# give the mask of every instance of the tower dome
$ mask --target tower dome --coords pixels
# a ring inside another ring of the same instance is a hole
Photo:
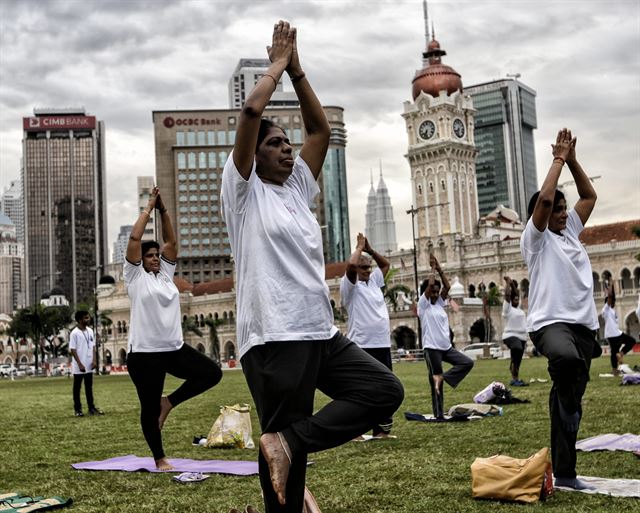
[[[434,97],[438,96],[442,90],[446,91],[449,96],[456,91],[463,91],[461,75],[449,66],[442,64],[441,59],[447,52],[440,48],[440,44],[434,37],[429,43],[427,49],[423,54],[424,59],[428,60],[428,64],[422,70],[418,70],[412,82],[412,94],[414,101],[422,91]]]

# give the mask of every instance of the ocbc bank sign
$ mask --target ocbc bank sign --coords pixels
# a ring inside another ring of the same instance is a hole
[[[166,128],[172,128],[175,126],[214,126],[222,124],[219,118],[212,119],[202,118],[175,118],[170,116],[164,117],[163,123]]]

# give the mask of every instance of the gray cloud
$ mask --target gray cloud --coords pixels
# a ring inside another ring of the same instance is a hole
[[[74,1],[3,0],[0,4],[0,190],[17,177],[21,148],[21,117],[30,115],[34,106],[82,106],[106,122],[110,240],[114,239],[120,224],[130,223],[135,211],[135,175],[155,173],[151,110],[227,107],[227,81],[240,57],[265,57],[272,23],[283,16],[299,26],[299,44],[303,64],[323,104],[344,106],[348,133],[347,160],[352,234],[362,229],[371,167],[377,184],[378,161],[382,158],[385,180],[392,196],[400,246],[409,247],[410,227],[405,212],[411,201],[409,166],[403,156],[408,147],[402,114],[403,102],[411,99],[411,82],[425,46],[420,1],[197,1]],[[436,36],[448,54],[443,60],[460,72],[466,86],[520,72],[522,81],[537,91],[538,128],[536,142],[539,182],[544,178],[549,160],[549,145],[559,127],[570,126],[579,137],[578,155],[590,173],[603,175],[596,183],[600,199],[592,221],[603,222],[640,216],[639,149],[640,83],[640,4],[624,0],[579,2],[454,1],[430,3],[430,18],[435,22]]]

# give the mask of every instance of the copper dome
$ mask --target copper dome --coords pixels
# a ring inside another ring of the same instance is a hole
[[[454,92],[463,90],[461,75],[452,68],[441,63],[441,56],[446,55],[446,52],[440,48],[439,42],[435,38],[430,41],[426,51],[422,56],[430,62],[424,69],[417,71],[412,83],[412,93],[414,101],[422,91],[436,98],[439,95],[440,91],[445,90],[449,96]]]

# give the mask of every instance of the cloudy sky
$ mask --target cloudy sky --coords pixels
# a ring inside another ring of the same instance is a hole
[[[88,113],[104,120],[107,128],[107,165],[109,242],[113,242],[120,225],[133,222],[136,210],[136,175],[155,175],[151,110],[228,108],[227,82],[240,57],[265,57],[273,23],[282,17],[298,27],[299,50],[305,71],[323,104],[344,106],[348,135],[347,160],[351,233],[364,229],[364,212],[371,168],[377,171],[380,159],[392,200],[400,247],[410,247],[411,227],[405,211],[411,204],[409,165],[404,158],[408,142],[402,117],[403,102],[411,99],[411,79],[422,64],[421,53],[426,45],[421,0],[226,1],[204,0],[101,0],[1,0],[0,5],[0,192],[19,176],[21,149],[21,118],[32,115],[34,107],[84,106]],[[640,217],[640,2],[636,0],[502,0],[428,1],[437,39],[448,53],[442,60],[462,74],[463,84],[471,85],[520,73],[520,80],[537,91],[536,153],[539,183],[543,180],[551,160],[549,145],[559,127],[568,126],[578,137],[577,154],[588,174],[602,176],[595,184],[600,198],[592,219],[597,224]],[[575,200],[575,192],[570,190],[569,201]],[[561,180],[571,180],[568,170]]]

